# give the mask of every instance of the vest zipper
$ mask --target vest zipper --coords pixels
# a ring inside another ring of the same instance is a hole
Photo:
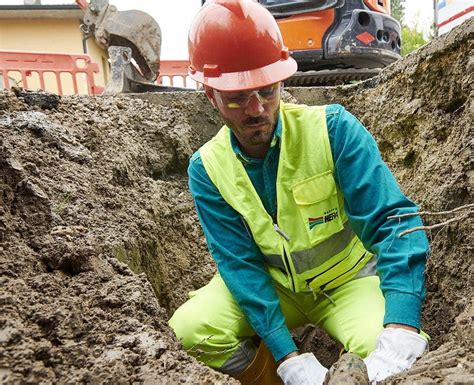
[[[291,272],[291,270],[287,254],[285,249],[283,249],[285,262],[288,267],[288,273],[291,279],[292,286],[293,290],[293,292],[296,292],[295,284],[293,276]]]
[[[335,306],[336,304],[334,300],[322,289],[320,287],[320,290],[317,294],[314,289],[307,282],[307,286],[311,291],[313,295],[315,302],[320,294],[321,294],[326,298],[327,298],[329,302]]]
[[[287,271],[290,277],[294,293],[296,291],[295,286],[294,279],[292,274],[290,265],[288,257],[286,251],[285,247],[283,245],[283,253],[284,261],[287,267]],[[287,241],[290,241],[290,237],[281,229],[279,227],[276,223],[273,223],[273,224],[275,231]]]
[[[290,241],[290,239],[288,235],[281,229],[279,227],[276,223],[273,223],[274,228],[277,233],[283,237],[286,241]]]

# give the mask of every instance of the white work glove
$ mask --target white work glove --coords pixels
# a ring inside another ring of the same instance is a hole
[[[425,338],[415,332],[399,328],[386,328],[378,335],[376,343],[376,349],[368,356],[363,360],[367,368],[369,380],[371,384],[381,381],[390,376],[401,372],[411,367],[418,357],[420,357],[428,348],[428,344]]]
[[[283,381],[285,385],[320,385],[324,384],[325,379],[328,369],[321,365],[314,355],[311,353],[306,353],[290,358],[282,362],[277,369],[277,373]]]

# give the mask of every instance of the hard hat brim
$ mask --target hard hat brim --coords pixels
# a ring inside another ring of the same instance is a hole
[[[216,77],[204,77],[203,72],[197,71],[189,71],[189,76],[197,82],[203,84],[220,91],[241,91],[260,88],[273,84],[291,77],[297,70],[297,63],[291,56],[286,59],[275,62],[264,67],[246,71],[223,73]]]

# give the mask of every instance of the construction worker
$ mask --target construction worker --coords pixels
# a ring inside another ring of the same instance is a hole
[[[189,185],[209,248],[219,272],[206,286],[190,294],[190,299],[175,312],[169,323],[186,350],[211,367],[235,377],[243,383],[323,384],[328,371],[312,353],[300,354],[290,334],[291,329],[309,323],[318,324],[343,345],[345,351],[357,353],[365,360],[370,381],[378,381],[408,368],[427,348],[427,337],[420,333],[420,315],[424,292],[423,276],[428,248],[426,235],[419,231],[399,237],[402,231],[422,225],[418,216],[391,221],[387,216],[418,212],[417,208],[400,190],[393,176],[381,158],[375,141],[358,120],[339,105],[309,106],[283,103],[280,99],[282,81],[295,73],[297,66],[284,45],[277,24],[269,12],[257,2],[249,0],[216,0],[207,2],[194,19],[189,34],[190,76],[203,85],[208,99],[218,111],[225,124],[218,134],[192,156],[189,167]]]

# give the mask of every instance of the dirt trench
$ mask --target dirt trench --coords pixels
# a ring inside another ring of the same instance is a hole
[[[211,370],[186,354],[165,322],[174,310],[187,299],[187,293],[206,284],[215,272],[187,188],[186,168],[189,156],[219,128],[219,118],[201,93],[154,94],[107,97],[55,97],[18,91],[0,93],[0,264],[1,278],[0,383],[118,383],[205,384],[236,383],[232,378]],[[291,87],[284,92],[285,99],[311,104],[340,103],[360,118],[377,139],[384,158],[395,173],[404,191],[426,211],[446,211],[471,203],[471,147],[474,19],[392,66],[371,81],[349,87],[304,89]],[[423,312],[423,328],[432,336],[431,351],[407,373],[390,379],[389,383],[418,384],[473,384],[472,234],[470,213],[466,209],[448,216],[426,216],[427,226],[461,215],[462,219],[429,232],[432,250],[426,272],[428,293]],[[304,350],[315,350],[328,366],[335,360],[337,347],[325,338],[313,340],[321,333],[311,326],[294,333]]]

